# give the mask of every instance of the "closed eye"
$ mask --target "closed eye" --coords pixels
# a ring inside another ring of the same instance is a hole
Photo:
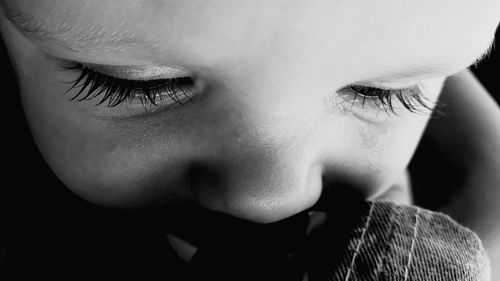
[[[188,76],[164,79],[142,80],[131,80],[122,78],[118,78],[95,71],[79,63],[69,66],[65,66],[64,69],[78,72],[79,76],[75,80],[70,82],[72,86],[65,92],[67,93],[74,89],[79,91],[71,97],[70,100],[79,102],[93,100],[97,100],[96,106],[104,104],[111,108],[119,105],[125,102],[131,103],[138,100],[145,108],[155,106],[166,106],[183,105],[188,102],[192,102],[192,98],[198,94],[193,78]]]
[[[437,105],[436,103],[428,100],[424,95],[420,86],[415,86],[407,88],[397,89],[385,89],[360,85],[349,85],[339,90],[338,93],[348,102],[353,106],[358,105],[362,108],[369,106],[378,110],[382,110],[387,113],[396,114],[397,116],[396,109],[402,107],[412,113],[421,114],[431,114]]]

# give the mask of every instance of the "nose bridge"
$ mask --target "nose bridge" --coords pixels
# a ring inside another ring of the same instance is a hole
[[[210,115],[206,119],[205,123],[199,125],[207,144],[200,157],[192,161],[188,172],[191,192],[198,201],[206,207],[228,213],[254,216],[245,219],[257,220],[281,217],[304,208],[318,197],[321,189],[321,168],[319,164],[315,136],[315,124],[321,114],[319,110],[314,110],[315,106],[321,107],[321,100],[313,97],[318,88],[311,88],[312,83],[305,82],[303,87],[291,77],[282,78],[290,74],[263,68],[253,76],[242,66],[232,73],[212,72],[211,81],[215,81],[210,86],[210,96],[215,97]],[[306,88],[312,93],[306,93]]]
[[[241,107],[233,109],[240,111],[241,120],[237,120],[241,125],[234,126],[235,130],[227,132],[222,143],[226,152],[223,156],[224,162],[230,166],[225,169],[241,181],[247,178],[251,178],[255,181],[264,181],[263,184],[276,186],[298,181],[305,169],[312,164],[312,141],[311,136],[314,129],[314,117],[308,114],[309,110],[304,110],[294,106],[295,102],[292,97],[286,99],[266,100],[265,91],[273,90],[268,87],[261,87],[258,93],[249,98],[243,99]]]
[[[248,129],[238,128],[231,132],[227,132],[222,136],[217,136],[220,140],[215,144],[214,152],[204,160],[195,161],[199,169],[206,165],[212,166],[207,170],[212,170],[212,174],[218,170],[227,175],[223,177],[233,177],[252,178],[256,181],[264,177],[272,180],[274,174],[279,174],[286,170],[289,175],[295,174],[290,170],[297,170],[299,166],[303,164],[307,157],[306,151],[308,146],[307,140],[304,136],[294,135],[290,132],[277,132],[273,130],[279,125],[266,126],[256,129],[249,129],[248,124],[244,127]]]

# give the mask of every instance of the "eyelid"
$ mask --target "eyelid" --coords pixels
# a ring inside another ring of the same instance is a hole
[[[195,81],[192,77],[186,76],[176,78],[145,80],[141,81],[137,80],[131,80],[113,77],[96,71],[80,63],[75,63],[75,65],[61,65],[62,69],[74,71],[78,74],[73,80],[68,82],[73,85],[67,89],[66,93],[70,93],[74,88],[77,92],[68,100],[81,102],[97,99],[95,106],[106,104],[108,108],[118,108],[122,103],[126,105],[126,110],[133,111],[137,104],[146,111],[141,113],[151,113],[160,109],[166,109],[189,102],[201,92],[202,84]],[[134,115],[142,115],[140,114],[131,114]]]
[[[380,112],[386,112],[388,116],[399,115],[401,109],[405,109],[413,114],[433,115],[433,109],[439,105],[437,102],[429,100],[425,94],[420,83],[416,85],[412,83],[410,87],[394,89],[382,89],[381,87],[371,86],[373,83],[369,86],[363,85],[356,83],[345,87],[337,91],[334,99],[327,99],[328,108],[337,108],[344,112],[348,112],[362,120],[371,122],[377,120]],[[365,95],[364,90],[373,91],[374,94]],[[373,118],[369,117],[370,112],[374,114]]]
[[[157,65],[149,66],[138,65],[134,66],[119,66],[121,65],[113,66],[109,65],[85,64],[82,63],[82,65],[94,71],[113,77],[122,79],[133,80],[139,80],[144,81],[151,80],[172,79],[186,77],[192,77],[194,74],[183,68],[175,66],[161,66]]]
[[[358,83],[354,83],[351,85],[357,85],[361,86],[377,88],[383,90],[398,90],[405,89],[414,88],[418,87],[420,83],[419,82],[411,81],[393,81],[389,82],[383,81],[363,81]]]

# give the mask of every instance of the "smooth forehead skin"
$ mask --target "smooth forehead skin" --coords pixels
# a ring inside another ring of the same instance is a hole
[[[407,75],[413,78],[417,75],[453,74],[474,62],[491,44],[500,12],[500,4],[494,0],[486,0],[479,2],[463,0],[431,1],[400,1],[396,0],[370,1],[212,1],[121,0],[86,1],[74,0],[43,0],[39,1],[22,0],[18,1],[4,1],[8,15],[27,15],[18,19],[22,23],[28,21],[27,29],[40,29],[63,47],[50,43],[45,46],[59,54],[103,64],[158,64],[201,65],[207,68],[216,64],[219,70],[233,72],[234,65],[259,65],[258,72],[266,75],[273,70],[273,64],[287,65],[290,73],[282,73],[288,77],[299,69],[321,66],[320,72],[341,83],[372,79],[393,80]],[[343,65],[343,72],[339,73],[336,65],[347,55],[352,63]],[[359,68],[368,58],[372,63],[365,68]],[[306,44],[296,44],[297,39]],[[247,71],[255,73],[254,67]]]
[[[172,205],[178,200],[192,200],[206,207],[255,221],[270,222],[292,215],[314,204],[324,189],[344,185],[360,188],[370,198],[396,182],[409,162],[427,122],[427,117],[415,116],[401,111],[399,115],[375,121],[335,108],[325,108],[325,98],[346,85],[361,82],[383,82],[396,87],[429,79],[438,83],[425,83],[429,100],[437,98],[444,78],[467,67],[490,47],[499,18],[500,4],[497,0],[480,1],[434,0],[408,1],[395,0],[373,1],[267,1],[37,0],[3,0],[3,11],[18,29],[2,21],[2,32],[19,75],[23,105],[35,139],[49,165],[69,188],[91,201],[114,206],[132,206],[159,201]],[[89,102],[71,103],[63,96],[68,86],[60,82],[76,79],[73,74],[56,70],[54,59],[47,58],[45,52],[56,58],[105,65],[178,65],[194,73],[208,85],[193,104],[178,110],[164,110],[147,117],[133,117],[122,120],[95,118],[96,114],[110,111]]]

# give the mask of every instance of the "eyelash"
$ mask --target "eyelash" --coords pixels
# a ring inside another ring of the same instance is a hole
[[[100,96],[100,100],[96,106],[106,103],[111,108],[119,105],[126,101],[130,103],[137,98],[144,107],[153,106],[159,106],[158,101],[162,101],[167,98],[179,105],[183,105],[188,102],[192,102],[191,96],[193,96],[194,80],[190,77],[183,77],[166,79],[146,80],[131,80],[113,77],[95,71],[79,63],[69,66],[63,66],[63,69],[77,71],[81,74],[75,80],[71,82],[72,86],[65,92],[67,93],[75,88],[79,88],[79,92],[69,99],[72,100],[81,101],[92,100]]]
[[[397,114],[394,102],[396,98],[402,106],[411,113],[420,114],[428,114],[433,112],[438,113],[438,111],[433,109],[438,107],[437,103],[433,104],[423,95],[419,86],[411,88],[399,89],[384,89],[358,85],[351,85],[344,88],[343,91],[349,92],[353,97],[350,104],[353,106],[357,99],[361,97],[361,107],[364,108],[366,103],[371,103],[369,104],[387,113]]]
[[[80,101],[92,100],[100,96],[100,101],[95,105],[97,106],[106,102],[108,107],[115,107],[126,101],[132,102],[137,97],[144,107],[151,106],[158,106],[157,100],[162,101],[165,96],[176,104],[183,105],[188,102],[192,102],[193,89],[194,83],[193,79],[189,77],[183,77],[167,79],[147,80],[131,80],[112,77],[95,71],[79,63],[69,66],[62,67],[68,70],[80,71],[78,78],[71,82],[72,86],[65,93],[79,87],[79,92],[69,99]],[[341,92],[348,92],[348,98],[351,99],[351,107],[360,97],[362,109],[368,103],[387,113],[391,113],[396,114],[394,103],[394,97],[398,100],[404,108],[412,113],[417,113],[424,114],[433,112],[433,107],[438,107],[438,104],[430,105],[428,100],[423,96],[419,87],[403,89],[385,89],[356,85],[351,85],[342,89]],[[433,113],[439,113],[436,109]]]

